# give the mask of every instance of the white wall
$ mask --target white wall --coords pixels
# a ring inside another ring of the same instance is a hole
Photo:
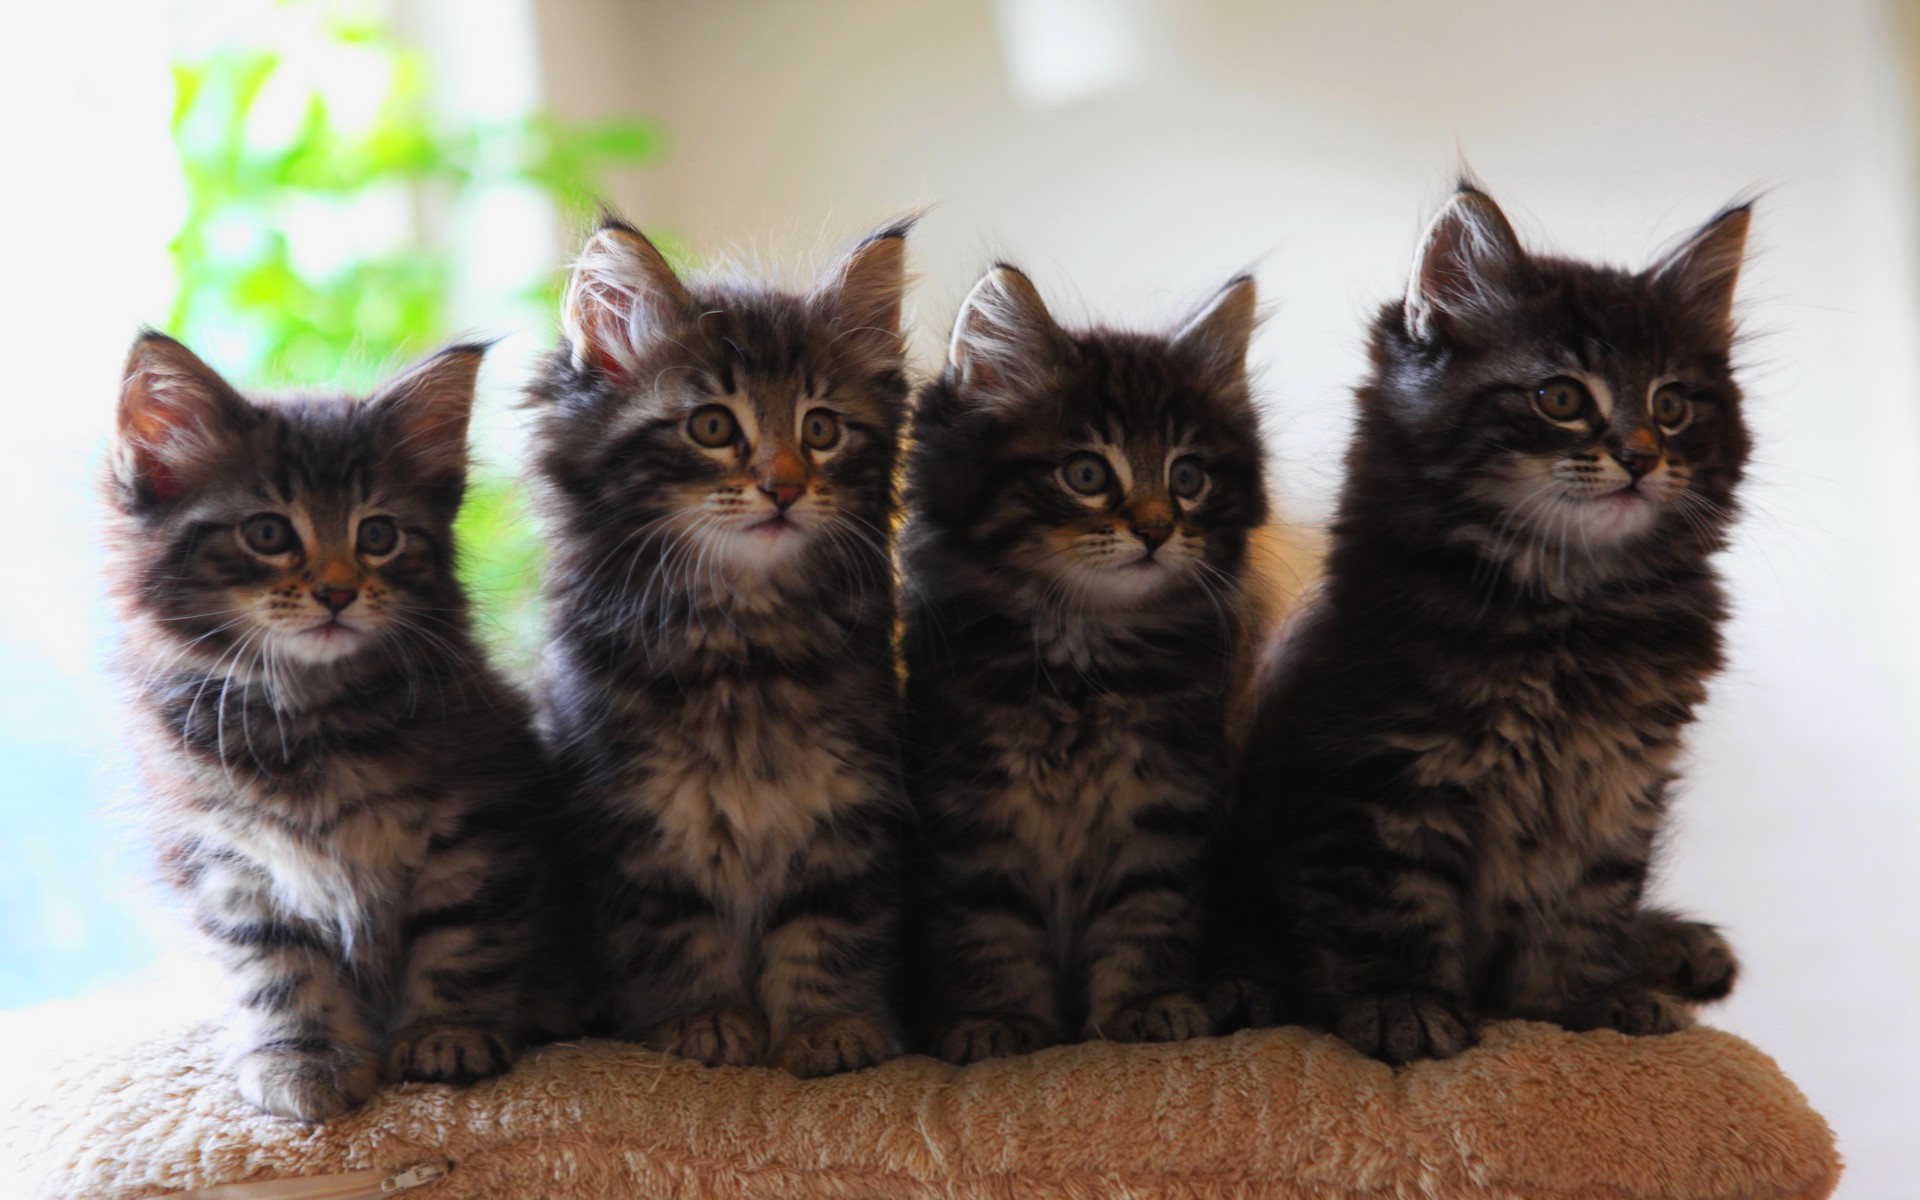
[[[545,0],[541,19],[550,96],[574,115],[637,107],[666,122],[675,155],[616,196],[638,222],[683,234],[696,247],[804,264],[859,227],[923,202],[935,205],[914,241],[922,354],[930,360],[960,295],[992,257],[1010,256],[1067,308],[1125,320],[1159,321],[1250,262],[1275,309],[1254,351],[1271,397],[1281,487],[1297,519],[1328,512],[1368,312],[1401,285],[1413,240],[1463,153],[1536,244],[1635,263],[1745,189],[1761,187],[1754,262],[1742,285],[1751,342],[1745,377],[1760,445],[1746,519],[1726,566],[1739,602],[1730,670],[1701,726],[1666,873],[1666,896],[1729,927],[1748,964],[1739,995],[1711,1018],[1773,1052],[1835,1125],[1852,1165],[1843,1196],[1911,1195],[1913,1084],[1920,1071],[1920,950],[1910,923],[1920,850],[1920,633],[1920,362],[1916,361],[1914,141],[1885,14],[1871,1],[1552,5],[1503,0],[1451,4],[1012,1],[959,3]],[[1003,28],[1121,13],[1123,19],[1039,45],[1040,66],[1014,81],[1003,66]],[[1049,47],[1096,60],[1045,65]],[[1091,79],[1076,100],[1046,98]]]

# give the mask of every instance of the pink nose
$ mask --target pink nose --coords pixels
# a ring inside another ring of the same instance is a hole
[[[1171,537],[1172,526],[1164,524],[1144,524],[1134,526],[1133,531],[1145,544],[1150,552],[1155,551]]]
[[[357,597],[356,589],[345,587],[336,587],[320,586],[315,588],[313,594],[316,599],[331,612],[337,614],[352,603]]]
[[[760,484],[760,490],[772,498],[779,510],[783,511],[797,501],[804,489],[804,484],[774,481]]]

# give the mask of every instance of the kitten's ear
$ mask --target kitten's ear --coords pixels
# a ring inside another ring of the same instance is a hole
[[[1174,339],[1175,343],[1196,353],[1210,377],[1221,383],[1232,383],[1245,377],[1248,346],[1258,321],[1256,284],[1251,275],[1241,275],[1230,281],[1181,327]]]
[[[478,373],[487,345],[470,344],[451,347],[424,361],[381,389],[372,401],[388,409],[395,450],[408,456],[422,474],[432,477],[452,477],[463,482],[467,463],[468,431]]]
[[[234,435],[246,429],[253,415],[251,407],[224,379],[177,340],[148,330],[137,339],[130,351],[123,374],[111,468],[114,479],[137,502],[165,501],[176,496]]]
[[[844,329],[844,336],[871,342],[876,348],[897,355],[903,352],[901,340],[901,312],[906,284],[905,255],[906,237],[919,218],[916,213],[869,235],[822,276],[809,295],[809,302]]]
[[[563,305],[562,324],[576,368],[594,367],[617,376],[629,376],[638,364],[638,350],[654,333],[683,319],[691,305],[690,295],[656,247],[635,229],[609,217],[584,246],[574,266]]]
[[[1508,220],[1488,195],[1464,183],[1430,224],[1412,270],[1404,307],[1407,333],[1418,342],[1431,341],[1447,314],[1470,311],[1495,287],[1505,272],[1525,259],[1525,254]]]
[[[979,280],[963,302],[955,322],[948,349],[948,368],[964,387],[991,393],[1003,393],[1054,355],[1065,339],[1028,276],[1010,266],[1000,263]]]
[[[1751,214],[1751,204],[1743,204],[1722,212],[1650,270],[1655,277],[1676,286],[1689,303],[1698,307],[1727,341],[1731,341],[1734,329],[1732,309],[1735,289],[1743,261]]]

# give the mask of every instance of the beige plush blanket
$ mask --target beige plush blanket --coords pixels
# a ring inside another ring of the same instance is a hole
[[[960,1069],[915,1057],[860,1074],[803,1083],[771,1069],[707,1070],[631,1046],[598,1042],[549,1047],[531,1054],[509,1076],[464,1090],[416,1084],[384,1092],[357,1114],[315,1128],[254,1114],[216,1070],[214,1038],[207,1027],[67,1065],[0,1129],[5,1195],[116,1200],[214,1185],[451,1160],[450,1174],[404,1195],[406,1200],[530,1197],[1159,1197],[1417,1198],[1550,1197],[1558,1200],[1825,1198],[1840,1172],[1830,1130],[1768,1057],[1735,1036],[1705,1028],[1650,1040],[1516,1023],[1493,1027],[1482,1046],[1457,1059],[1393,1071],[1325,1037],[1290,1028],[1171,1046],[1082,1045]]]

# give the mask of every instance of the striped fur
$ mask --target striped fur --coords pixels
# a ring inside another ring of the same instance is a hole
[[[1726,995],[1736,968],[1727,944],[1712,928],[1643,907],[1643,893],[1686,728],[1722,661],[1720,629],[1727,608],[1710,559],[1723,546],[1749,444],[1729,363],[1732,295],[1748,223],[1745,208],[1723,214],[1672,255],[1639,275],[1526,254],[1490,199],[1466,186],[1435,222],[1405,301],[1386,306],[1372,331],[1373,376],[1364,387],[1323,593],[1266,661],[1240,813],[1230,839],[1234,900],[1221,906],[1222,942],[1285,985],[1293,1019],[1332,1028],[1361,1050],[1391,1061],[1451,1055],[1472,1042],[1482,1019],[1518,1017],[1646,1035],[1686,1026],[1692,1005]]]
[[[466,420],[481,348],[447,350],[370,400],[318,398],[261,403],[241,397],[176,341],[147,334],[130,356],[108,482],[113,583],[127,635],[120,665],[128,681],[162,873],[233,982],[234,1069],[243,1095],[268,1113],[319,1121],[365,1100],[380,1078],[461,1082],[503,1070],[536,1026],[557,1024],[556,997],[536,979],[542,914],[539,805],[546,798],[544,765],[523,701],[491,673],[469,635],[464,597],[455,579],[451,525],[464,482]]]
[[[930,1051],[957,1064],[1083,1037],[1167,1041],[1207,1033],[1212,1024],[1192,986],[1200,921],[1201,856],[1223,810],[1228,780],[1227,723],[1243,648],[1240,584],[1249,535],[1266,514],[1257,422],[1248,395],[1244,355],[1255,317],[1252,281],[1236,279],[1180,331],[1168,337],[1059,329],[1025,276],[1004,266],[988,274],[961,309],[944,375],[921,394],[916,410],[904,544],[910,784],[923,836],[916,859],[917,998]]]
[[[573,858],[583,866],[600,977],[593,1021],[600,1030],[713,1064],[774,1063],[804,1077],[861,1068],[898,1054],[902,1044],[891,1002],[898,937],[901,795],[896,732],[895,603],[889,566],[896,452],[906,396],[899,328],[906,224],[868,237],[803,298],[740,283],[683,284],[640,233],[611,221],[588,242],[574,276],[564,320],[568,338],[529,393],[538,410],[537,465],[553,547],[543,709],[553,746],[573,781]]]

